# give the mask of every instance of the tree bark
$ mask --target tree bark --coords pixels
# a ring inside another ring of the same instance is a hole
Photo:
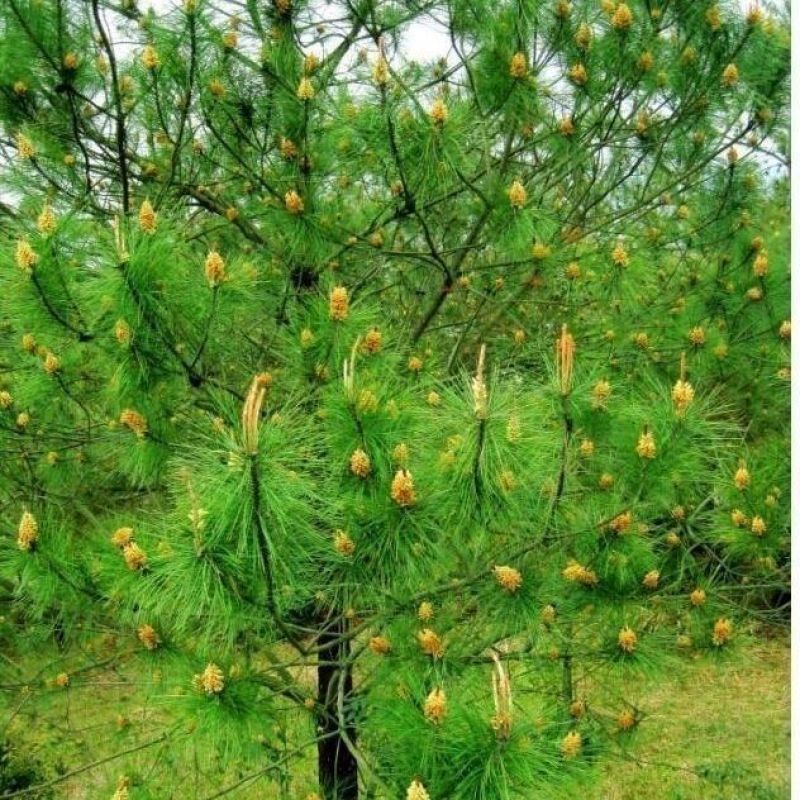
[[[340,637],[346,630],[345,621],[341,620],[335,627],[322,633],[319,639],[318,692],[318,731],[320,738],[318,745],[318,772],[320,788],[323,800],[358,800],[358,765],[345,740],[344,735],[352,744],[356,742],[357,730],[351,707],[353,696],[353,683],[351,667],[349,661],[350,641]],[[344,696],[344,720],[339,720],[339,699],[340,689]]]

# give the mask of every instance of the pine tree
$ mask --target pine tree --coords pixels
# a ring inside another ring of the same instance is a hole
[[[650,710],[646,699],[607,692],[603,675],[656,677],[691,651],[724,658],[755,606],[773,615],[788,584],[788,251],[785,180],[773,174],[788,139],[788,32],[784,15],[725,2],[371,2],[316,4],[291,0],[219,4],[196,0],[158,13],[104,0],[4,0],[0,6],[0,145],[6,158],[0,219],[0,524],[1,638],[16,655],[0,685],[12,710],[23,685],[41,710],[91,688],[100,668],[112,665],[160,699],[157,735],[123,721],[124,751],[167,744],[179,760],[203,746],[219,766],[208,797],[264,779],[263,797],[490,798],[566,795],[600,758],[626,749]],[[110,774],[108,797],[163,797],[152,776],[120,777]],[[445,59],[418,60],[420,26],[434,27],[450,42]],[[47,647],[57,647],[57,665],[24,665]]]

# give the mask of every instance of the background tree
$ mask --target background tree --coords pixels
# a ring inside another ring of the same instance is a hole
[[[158,14],[99,0],[3,0],[0,15],[0,124],[3,152],[0,379],[3,636],[16,654],[56,643],[60,654],[33,676],[15,659],[2,666],[13,719],[91,687],[101,669],[125,670],[161,700],[157,718],[138,728],[123,718],[120,755],[168,745],[172,754],[214,751],[212,767],[195,769],[209,798],[267,778],[265,796],[495,798],[566,792],[601,753],[624,748],[647,712],[646,700],[604,694],[603,672],[659,672],[686,651],[725,652],[745,607],[775,616],[788,583],[788,267],[784,184],[768,171],[782,161],[787,135],[788,33],[781,13],[706,2],[524,2],[186,3]],[[409,38],[422,24],[450,38],[447,57],[429,64],[409,59]],[[162,797],[152,775],[120,780],[115,797]]]

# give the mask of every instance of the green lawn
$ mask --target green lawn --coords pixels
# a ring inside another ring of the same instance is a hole
[[[639,730],[631,755],[641,762],[608,763],[603,770],[603,778],[591,800],[769,800],[782,800],[790,795],[790,652],[788,639],[781,637],[776,639],[762,639],[729,662],[720,663],[704,660],[662,682],[658,690],[649,694],[649,708],[653,710]]]

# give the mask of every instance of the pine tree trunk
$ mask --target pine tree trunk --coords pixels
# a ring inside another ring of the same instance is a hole
[[[343,622],[321,635],[319,640],[318,691],[319,716],[318,769],[320,787],[323,800],[358,800],[358,766],[343,737],[338,716],[340,690],[342,694],[345,711],[345,735],[355,745],[357,732],[350,708],[353,692],[352,672],[349,664],[350,642],[339,638],[346,630]]]

